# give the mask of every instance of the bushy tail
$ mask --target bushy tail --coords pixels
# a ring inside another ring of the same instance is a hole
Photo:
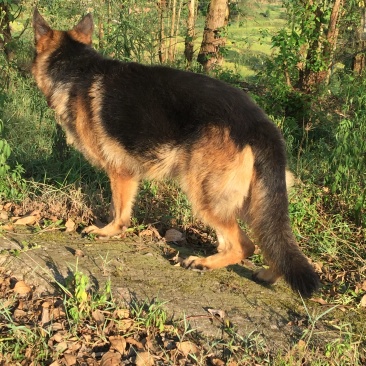
[[[272,144],[267,144],[265,148],[253,148],[255,158],[253,179],[251,185],[251,195],[249,207],[249,214],[251,226],[260,247],[273,272],[282,276],[295,292],[299,291],[302,296],[309,297],[319,286],[318,276],[297,244],[291,229],[288,211],[288,200],[286,186],[285,169],[286,163],[285,152],[281,138],[272,140]]]

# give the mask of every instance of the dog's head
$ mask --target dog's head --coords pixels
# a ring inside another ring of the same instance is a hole
[[[66,31],[53,30],[44,19],[36,8],[33,15],[33,23],[35,46],[35,56],[32,68],[32,73],[34,76],[38,86],[45,95],[48,95],[51,87],[52,82],[49,79],[47,68],[50,56],[67,40],[75,41],[88,46],[92,45],[93,21],[91,14],[85,15],[77,25],[73,29]]]

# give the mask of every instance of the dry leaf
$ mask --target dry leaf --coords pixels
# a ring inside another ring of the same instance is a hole
[[[19,281],[15,284],[14,288],[14,292],[19,295],[21,296],[25,296],[30,294],[32,290],[31,289],[24,281]]]
[[[208,312],[215,317],[220,318],[218,319],[224,320],[226,316],[225,311],[221,310],[211,309],[207,309]]]
[[[111,344],[111,348],[117,351],[122,355],[124,354],[126,347],[126,341],[124,337],[117,335],[119,336],[113,336],[109,337],[109,340]]]
[[[366,307],[366,295],[363,295],[363,296],[360,302],[360,306],[362,307]]]
[[[157,229],[151,226],[147,227],[149,228],[142,230],[143,231],[139,232],[139,236],[142,237],[146,236],[153,237],[158,238],[156,239],[161,239],[161,235],[159,233]]]
[[[305,349],[306,347],[306,342],[303,340],[299,340],[297,344],[297,346],[301,349]]]
[[[186,341],[182,342],[177,342],[176,345],[177,349],[185,356],[187,356],[190,354],[195,354],[195,355],[199,354],[199,350],[197,346],[193,343],[189,341]]]
[[[4,220],[4,221],[8,220],[8,213],[6,211],[2,210],[0,212],[0,220]]]
[[[58,323],[53,323],[52,326],[52,330],[55,331],[63,330],[64,328],[64,326],[60,323],[56,322]]]
[[[225,362],[220,359],[216,358],[210,358],[210,361],[213,366],[225,366]]]
[[[103,324],[105,320],[105,316],[104,315],[101,311],[97,309],[98,310],[93,311],[92,314],[93,319],[97,322],[98,326],[99,325]]]
[[[309,300],[317,303],[318,303],[322,305],[328,305],[327,301],[321,298],[312,298]]]
[[[181,241],[185,238],[183,238],[183,234],[179,231],[175,229],[168,229],[164,237],[167,242]]]
[[[52,338],[51,339],[58,343],[59,343],[63,340],[63,336],[62,334],[58,332],[59,333],[54,334]]]
[[[8,211],[10,211],[12,205],[13,204],[9,202],[7,203],[3,206],[3,210]]]
[[[121,355],[118,353],[113,352],[109,351],[110,352],[105,353],[102,358],[100,362],[100,365],[103,366],[118,366],[120,365]]]
[[[36,223],[39,218],[40,217],[34,216],[29,215],[18,219],[14,222],[12,223],[15,225],[32,225]]]
[[[75,222],[69,218],[66,222],[65,224],[66,232],[71,232],[75,230],[75,226],[76,226]]]
[[[114,311],[113,316],[114,317],[120,319],[128,319],[130,316],[130,311],[127,309],[118,309]]]
[[[42,303],[42,313],[41,322],[41,326],[45,326],[44,325],[50,322],[50,309],[49,309],[51,304],[46,301]]]
[[[61,354],[62,353],[68,348],[67,342],[63,341],[63,342],[58,343],[55,348],[56,351]]]
[[[136,366],[153,366],[154,364],[154,359],[152,355],[148,352],[144,351],[146,352],[137,352],[136,356],[136,360],[135,362]]]
[[[66,366],[72,366],[76,364],[76,356],[71,354],[64,354],[64,358],[66,363]]]
[[[361,288],[363,291],[366,291],[366,280],[364,281],[363,282]]]
[[[26,316],[27,314],[28,313],[23,310],[19,309],[15,309],[13,315],[16,320],[18,320],[18,319]]]
[[[78,249],[76,249],[74,254],[76,257],[80,257],[80,258],[85,256],[84,252],[82,250]]]
[[[14,226],[10,224],[5,224],[7,225],[2,225],[1,228],[2,230],[9,231],[14,231]]]
[[[323,263],[319,262],[315,262],[313,263],[314,269],[315,269],[317,273],[322,273]]]
[[[51,364],[48,366],[60,366],[60,364],[57,360],[55,361]]]
[[[134,346],[139,349],[143,350],[144,348],[143,344],[140,342],[131,337],[127,337],[126,340],[126,342]]]

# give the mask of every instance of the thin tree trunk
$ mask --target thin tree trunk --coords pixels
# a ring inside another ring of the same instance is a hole
[[[166,9],[166,0],[160,0],[158,3],[159,22],[158,39],[158,52],[159,62],[164,64],[166,59],[165,54],[165,48],[164,21],[164,16]]]
[[[182,6],[183,4],[183,0],[179,0],[178,12],[177,15],[175,31],[174,35],[173,52],[173,61],[175,60],[176,54],[177,38],[179,33],[179,29],[181,14]]]
[[[187,31],[186,33],[185,42],[185,48],[184,53],[188,68],[190,68],[193,59],[194,49],[194,45],[193,41],[195,36],[195,31],[196,11],[195,0],[189,0],[188,5]]]
[[[319,81],[321,82],[326,81],[328,84],[331,74],[332,62],[337,43],[338,36],[339,32],[339,28],[338,25],[341,15],[340,11],[343,6],[344,0],[336,0],[333,7],[330,20],[327,36],[327,42],[324,48],[324,56],[327,63],[327,68],[328,66],[327,72],[324,79]]]
[[[175,29],[176,23],[176,0],[173,0],[172,4],[171,15],[170,34],[169,38],[168,55],[168,60],[171,64],[174,60],[174,49],[173,42]]]
[[[357,38],[355,44],[356,42],[356,52],[353,57],[352,62],[352,69],[355,73],[360,75],[365,69],[366,71],[366,42],[363,37],[364,37],[363,34],[366,33],[366,8],[362,9],[361,23],[358,31],[356,36]]]
[[[13,58],[13,53],[9,48],[9,43],[11,42],[12,38],[10,26],[9,9],[9,5],[5,2],[0,2],[0,51],[4,52],[8,61],[11,61]]]
[[[203,65],[205,72],[209,72],[215,64],[219,64],[222,60],[222,56],[220,53],[220,48],[224,47],[226,42],[226,38],[224,34],[225,28],[227,24],[229,15],[228,0],[211,0],[207,14],[201,47],[197,58],[198,62]]]

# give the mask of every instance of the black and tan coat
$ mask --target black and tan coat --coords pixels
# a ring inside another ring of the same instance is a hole
[[[270,267],[256,274],[257,279],[272,283],[282,274],[292,288],[307,297],[318,287],[318,277],[299,248],[290,227],[286,186],[286,160],[284,143],[280,132],[264,113],[243,91],[206,76],[159,66],[146,66],[135,63],[124,63],[103,57],[91,47],[93,27],[92,17],[88,14],[70,31],[52,30],[36,9],[33,22],[35,32],[36,53],[32,71],[38,86],[60,119],[69,143],[73,144],[90,162],[106,171],[111,183],[114,214],[113,220],[103,228],[90,227],[86,230],[100,236],[112,236],[121,233],[129,224],[130,216],[139,181],[143,178],[154,179],[175,178],[189,198],[195,214],[216,230],[219,244],[217,253],[206,258],[188,257],[184,263],[185,267],[214,269],[236,263],[253,254],[254,245],[237,223],[238,218],[243,219],[250,225]]]

